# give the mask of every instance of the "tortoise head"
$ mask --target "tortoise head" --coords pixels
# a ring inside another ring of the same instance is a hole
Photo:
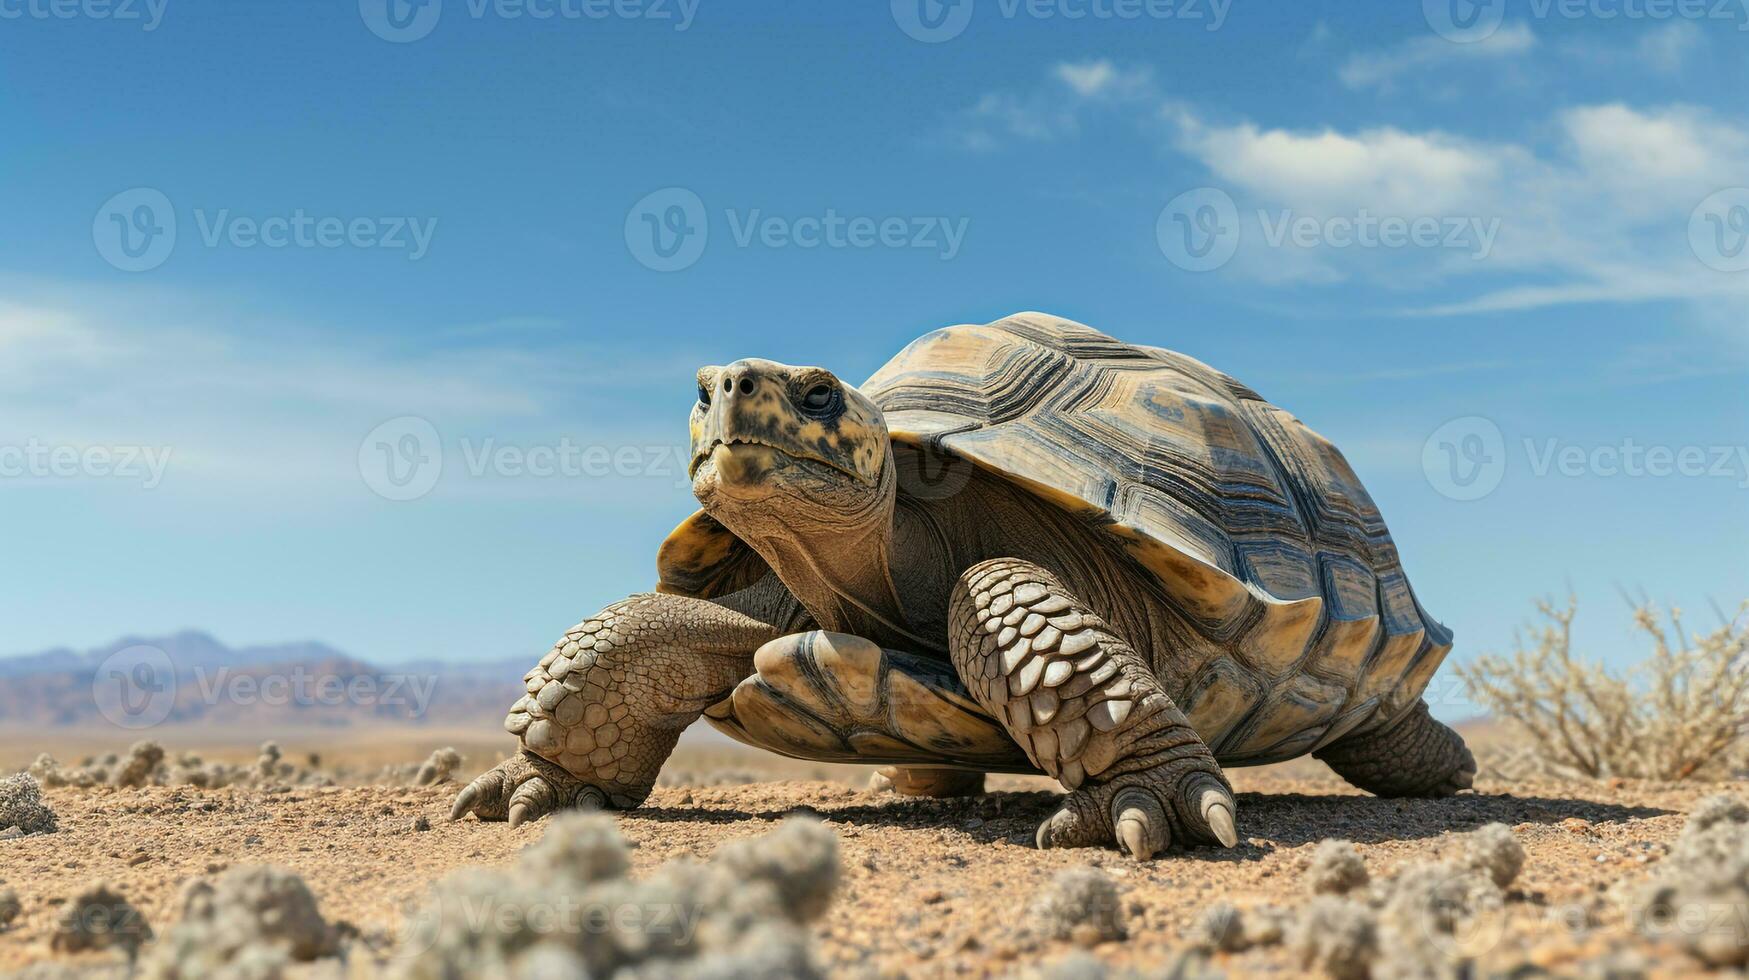
[[[791,366],[763,359],[743,359],[725,366],[706,366],[698,372],[698,400],[690,414],[691,452],[689,468],[694,492],[706,510],[733,527],[738,513],[757,510],[790,520],[840,526],[860,518],[893,494],[892,462],[885,418],[873,402],[823,368]]]

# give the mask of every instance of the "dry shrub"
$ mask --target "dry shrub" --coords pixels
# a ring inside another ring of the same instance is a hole
[[[1652,641],[1652,657],[1619,676],[1573,654],[1570,634],[1577,603],[1570,597],[1564,609],[1545,601],[1537,603],[1543,621],[1531,629],[1528,645],[1522,636],[1512,657],[1486,655],[1473,665],[1456,667],[1474,699],[1529,737],[1532,746],[1517,761],[1532,762],[1549,774],[1677,780],[1727,778],[1744,762],[1749,723],[1749,602],[1711,633],[1687,636],[1679,609],[1672,608],[1662,617],[1644,602],[1635,609],[1634,625]]]

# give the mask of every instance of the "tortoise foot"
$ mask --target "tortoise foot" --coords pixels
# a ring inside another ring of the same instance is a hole
[[[1209,842],[1231,847],[1237,841],[1235,800],[1210,750],[1160,685],[1143,658],[1045,568],[1017,559],[997,559],[977,564],[961,576],[950,601],[951,643],[954,664],[984,708],[999,719],[1036,764],[1071,790],[1061,809],[1041,825],[1036,838],[1040,847],[1116,845],[1138,860],[1146,860],[1174,843]]]
[[[537,819],[563,809],[601,810],[611,805],[608,793],[577,778],[555,764],[523,751],[476,778],[459,793],[452,807],[450,820],[457,820],[471,812],[484,821],[507,820],[512,829],[529,819]]]
[[[1425,701],[1420,701],[1401,718],[1384,729],[1345,737],[1313,754],[1349,783],[1381,797],[1446,797],[1471,787],[1477,768],[1473,756],[1458,733],[1431,717]]]
[[[1212,843],[1227,847],[1236,845],[1235,803],[1225,784],[1203,772],[1177,780],[1149,770],[1082,787],[1067,796],[1059,809],[1039,825],[1034,840],[1039,849],[1057,847],[1116,846],[1136,860],[1146,860],[1167,850],[1173,843]]]
[[[882,769],[871,775],[869,789],[879,792],[892,792],[901,796],[920,797],[953,797],[979,795],[984,792],[985,782],[984,773],[964,770],[891,766]]]

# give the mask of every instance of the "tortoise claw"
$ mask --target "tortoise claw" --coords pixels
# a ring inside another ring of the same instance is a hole
[[[517,786],[509,801],[508,821],[512,830],[530,818],[539,819],[558,807],[558,795],[553,786],[543,777],[538,775],[527,779]]]
[[[1110,838],[1107,829],[1097,825],[1097,819],[1085,810],[1084,801],[1072,796],[1064,800],[1064,805],[1040,823],[1035,835],[1035,845],[1040,849],[1093,846],[1101,843]]]
[[[1210,806],[1203,816],[1223,847],[1232,848],[1237,842],[1235,821],[1230,808],[1223,803],[1217,803]]]
[[[1225,788],[1218,785],[1205,785],[1196,799],[1196,808],[1211,836],[1224,847],[1231,848],[1237,844],[1237,836],[1234,815],[1236,802]]]
[[[1117,793],[1111,805],[1114,836],[1122,849],[1137,861],[1145,861],[1167,848],[1171,838],[1170,826],[1164,809],[1152,793],[1137,787],[1129,787]]]
[[[499,769],[493,769],[481,775],[468,784],[457,796],[450,814],[450,821],[457,821],[471,812],[477,812],[482,819],[490,819],[503,794],[503,779]]]

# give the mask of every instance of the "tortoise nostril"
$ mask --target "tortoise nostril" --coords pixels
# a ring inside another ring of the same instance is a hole
[[[722,382],[722,390],[726,393],[731,392],[733,385],[733,381],[728,378],[724,378]]]
[[[739,390],[741,395],[750,395],[753,390],[753,384],[750,379],[744,377],[739,380]]]

